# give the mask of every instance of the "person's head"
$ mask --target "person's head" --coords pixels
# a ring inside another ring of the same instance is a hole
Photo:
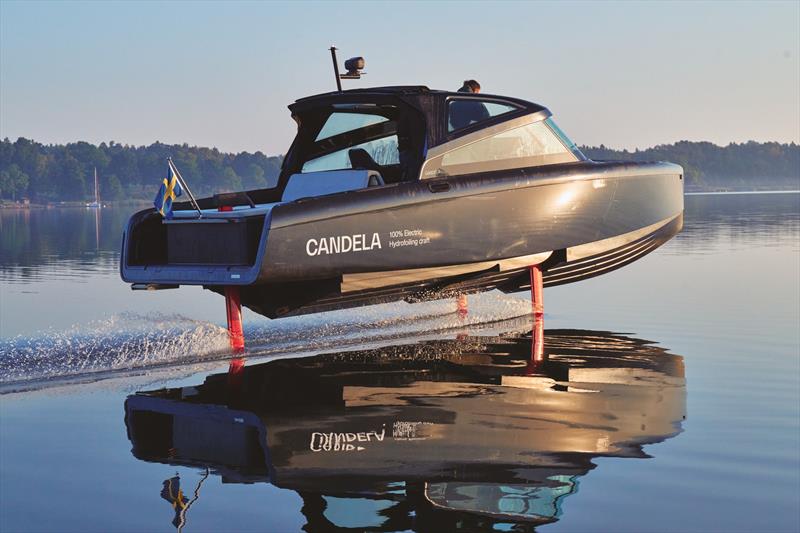
[[[481,88],[480,83],[473,79],[464,81],[462,86],[458,92],[480,93]]]

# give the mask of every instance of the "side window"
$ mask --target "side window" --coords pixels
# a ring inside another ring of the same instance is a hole
[[[334,112],[327,120],[320,131],[315,140],[316,141],[329,138],[339,134],[356,130],[375,124],[388,121],[389,119],[379,115],[359,113],[341,112]]]
[[[349,151],[353,149],[364,149],[375,162],[381,166],[399,164],[398,138],[396,134],[391,136],[382,138],[351,146],[335,152],[307,161],[302,168],[302,172],[311,172],[333,170],[350,169],[352,166],[349,157]]]
[[[466,99],[467,98],[457,99],[451,99],[448,103],[448,132],[452,132],[466,127],[471,125],[518,109],[517,107],[511,105],[490,101],[485,101],[472,98]]]
[[[577,156],[565,146],[555,133],[544,122],[540,121],[517,127],[471,143],[446,153],[438,161],[432,160],[430,169],[426,168],[425,177],[439,174],[454,175],[569,162],[578,160]]]

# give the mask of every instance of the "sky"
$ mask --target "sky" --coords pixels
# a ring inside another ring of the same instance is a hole
[[[335,89],[328,47],[337,45],[341,59],[362,54],[366,60],[366,74],[360,81],[345,81],[345,88],[417,83],[438,89],[457,89],[465,78],[477,79],[486,93],[514,96],[546,105],[564,131],[577,143],[633,149],[684,140],[707,140],[721,145],[750,140],[800,143],[800,1],[762,2],[444,2],[440,3],[326,2],[24,2],[0,0],[0,138],[27,137],[45,143],[84,141],[143,145],[156,141],[215,147],[225,151],[261,151],[269,155],[285,153],[296,129],[286,106],[298,98]]]

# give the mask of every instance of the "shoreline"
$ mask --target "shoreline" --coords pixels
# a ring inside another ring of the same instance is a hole
[[[97,209],[86,205],[86,202],[52,202],[47,204],[29,203],[25,204],[15,203],[0,203],[0,210],[23,210],[56,209]],[[147,206],[153,204],[146,200],[128,200],[126,201],[112,201],[102,204],[101,208],[109,208]]]
[[[800,193],[800,189],[731,189],[727,190],[709,189],[690,189],[684,191],[684,195],[725,195],[748,194],[788,194],[792,193],[796,194]],[[34,203],[28,203],[26,204],[18,203],[5,202],[0,204],[0,209],[5,210],[57,209],[71,208],[74,209],[92,209],[92,207],[87,206],[85,202],[52,202],[44,204]],[[147,200],[125,200],[123,201],[110,201],[103,204],[101,208],[134,207],[143,207],[151,205],[151,202]]]
[[[684,192],[684,196],[722,195],[734,195],[757,194],[800,194],[800,190],[794,189],[779,189],[775,190],[745,190],[723,191],[692,191]]]

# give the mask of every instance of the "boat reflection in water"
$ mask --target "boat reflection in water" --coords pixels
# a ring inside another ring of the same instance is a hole
[[[246,367],[233,363],[231,373],[208,376],[201,386],[137,393],[126,400],[126,422],[134,456],[143,460],[208,469],[228,483],[268,482],[301,494],[307,532],[337,527],[383,531],[412,529],[429,531],[498,529],[525,530],[559,519],[564,498],[578,491],[579,479],[595,467],[591,459],[601,456],[647,458],[642,445],[664,441],[680,432],[685,413],[684,359],[645,341],[606,332],[548,329],[544,347],[545,361],[531,365],[531,336],[477,336],[271,362]]]

